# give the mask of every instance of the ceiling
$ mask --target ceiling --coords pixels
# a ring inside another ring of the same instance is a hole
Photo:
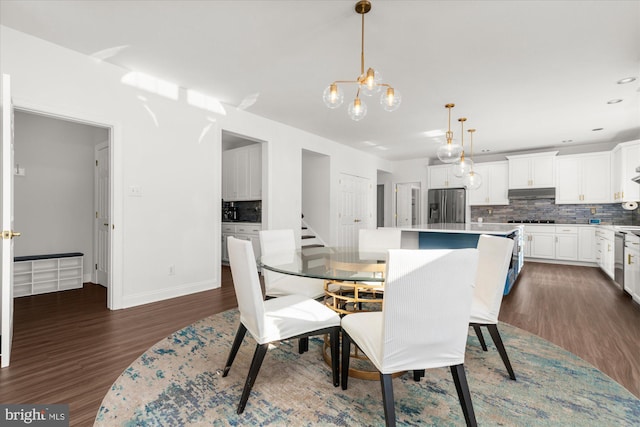
[[[383,111],[376,98],[367,98],[368,116],[356,123],[347,116],[347,104],[355,95],[355,86],[345,86],[345,105],[332,111],[323,104],[322,91],[333,80],[354,80],[360,72],[361,17],[354,10],[355,0],[311,1],[1,1],[0,8],[1,24],[131,70],[143,72],[217,98],[227,109],[236,107],[391,160],[435,157],[435,150],[444,137],[430,138],[424,132],[447,129],[446,103],[456,103],[452,113],[452,129],[458,142],[461,132],[457,117],[468,117],[464,129],[475,128],[474,151],[496,153],[588,144],[618,142],[640,138],[640,1],[422,1],[372,0],[372,9],[365,17],[365,66],[382,71],[384,80],[402,93],[402,104],[396,112]],[[625,77],[637,77],[631,84],[616,84]],[[607,104],[612,99],[622,99],[618,104]]]

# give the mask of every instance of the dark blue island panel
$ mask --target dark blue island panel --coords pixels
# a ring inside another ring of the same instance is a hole
[[[476,248],[480,234],[470,233],[457,233],[419,232],[419,249],[449,249]],[[519,271],[519,267],[520,263],[518,257],[519,255],[517,250],[514,250],[514,255],[510,264],[509,270],[505,284],[504,295],[508,295],[516,281]],[[517,238],[517,234],[506,236],[498,236],[500,237],[516,239],[515,246],[518,246]]]

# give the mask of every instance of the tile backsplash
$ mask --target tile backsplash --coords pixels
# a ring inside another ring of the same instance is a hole
[[[511,200],[508,206],[471,206],[471,219],[474,223],[481,217],[485,223],[505,223],[509,220],[529,219],[534,220],[554,220],[558,223],[571,224],[588,224],[590,219],[600,219],[602,224],[625,225],[640,225],[640,216],[639,209],[628,211],[622,208],[621,203],[611,204],[581,204],[577,205],[555,204],[555,199],[537,199],[533,200]],[[595,208],[595,214],[590,213]]]

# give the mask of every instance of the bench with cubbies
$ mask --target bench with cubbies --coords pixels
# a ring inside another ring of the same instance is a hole
[[[15,297],[31,295],[81,288],[83,284],[83,254],[78,252],[67,253],[14,257],[14,264],[13,285]]]

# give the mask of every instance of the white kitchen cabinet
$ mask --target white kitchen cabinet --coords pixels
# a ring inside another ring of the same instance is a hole
[[[556,243],[555,248],[555,258],[558,260],[577,261],[579,249],[578,241],[579,237],[578,232],[578,227],[574,226],[556,226],[555,231],[556,235],[555,240]]]
[[[463,179],[454,175],[452,169],[452,165],[448,164],[440,165],[429,166],[428,170],[429,180],[429,188],[460,188],[464,186]]]
[[[222,197],[225,201],[261,200],[262,194],[262,156],[261,152],[262,148],[260,144],[252,144],[252,145],[224,151],[222,155],[222,176],[223,180],[222,187],[223,192]]]
[[[236,238],[250,241],[252,243],[254,254],[257,261],[261,255],[259,233],[262,228],[261,223],[222,223],[222,237],[221,241],[222,245],[221,257],[223,261],[228,261],[227,239],[230,235]]]
[[[556,159],[557,172],[556,191],[556,204],[577,204],[600,203],[609,203],[611,196],[611,152],[599,152],[578,155],[560,156]]]
[[[596,249],[597,247],[596,258],[599,266],[609,277],[613,279],[615,274],[614,269],[614,231],[603,227],[599,227],[596,231],[596,242],[597,240]]]
[[[583,226],[578,228],[578,261],[587,262],[596,262],[595,254],[596,250],[596,239],[595,232],[596,230],[594,226]]]
[[[481,175],[482,179],[482,184],[478,189],[469,191],[469,204],[473,206],[484,205],[509,205],[508,194],[508,161],[502,161],[500,162],[493,162],[474,164],[474,171]]]
[[[72,256],[66,256],[70,254],[57,254],[61,256],[39,257],[16,257],[14,264],[13,279],[14,297],[26,296],[59,291],[82,288],[83,286],[83,255],[79,253],[73,253]]]
[[[624,260],[625,264],[624,269],[624,277],[625,289],[632,297],[634,301],[640,304],[640,238],[634,236],[625,238],[625,247]]]
[[[619,144],[615,147],[612,153],[612,164],[611,168],[612,174],[612,202],[617,203],[632,201],[640,201],[640,185],[630,180],[639,173],[634,170],[640,165],[640,140],[637,141],[632,141]]]
[[[542,188],[555,187],[556,155],[559,152],[553,152],[539,153],[523,155],[507,156],[509,168],[509,189],[535,188]]]
[[[525,236],[527,236],[529,240],[525,242],[525,247],[529,246],[525,256],[532,258],[555,259],[556,247],[555,230],[555,226],[551,225],[525,225]]]

